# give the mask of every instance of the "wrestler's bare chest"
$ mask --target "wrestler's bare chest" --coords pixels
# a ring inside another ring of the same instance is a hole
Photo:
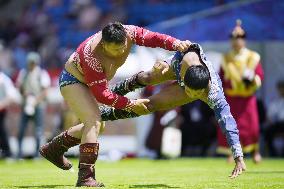
[[[99,43],[101,37],[100,35],[92,41],[91,46],[93,56],[97,62],[101,65],[105,74],[107,78],[107,80],[111,80],[114,76],[118,68],[122,66],[125,62],[130,52],[130,51],[132,44],[131,39],[129,38],[127,38],[127,47],[124,52],[124,53],[117,57],[110,56],[106,53],[105,53],[103,48],[102,47]]]
[[[93,56],[94,59],[92,60],[94,61],[99,64],[96,64],[100,66],[101,66],[107,78],[107,80],[111,80],[114,76],[118,68],[122,66],[125,62],[129,53],[128,49],[122,56],[118,57],[110,57],[103,55],[101,54],[103,53],[94,53]],[[65,69],[83,83],[85,83],[84,74],[81,67],[79,63],[80,60],[73,57],[76,56],[73,54],[69,59],[65,65]]]
[[[102,67],[105,74],[107,78],[107,80],[111,80],[114,76],[118,68],[122,66],[125,62],[128,56],[129,52],[128,50],[126,51],[125,51],[123,55],[119,57],[110,57],[105,55],[101,53],[95,54],[94,57],[96,57],[98,62],[99,62]]]
[[[99,35],[98,37],[94,37],[90,42],[90,53],[89,57],[90,57],[88,61],[91,61],[93,65],[97,66],[96,70],[102,70],[106,76],[107,80],[111,80],[114,76],[118,68],[122,66],[125,62],[130,52],[130,51],[132,44],[132,43],[129,37],[128,39],[127,48],[126,48],[124,53],[118,57],[112,57],[107,55],[99,44],[99,39],[100,41]],[[73,75],[82,82],[85,83],[83,70],[82,69],[80,65],[79,53],[73,53],[70,57],[65,66],[66,70]]]

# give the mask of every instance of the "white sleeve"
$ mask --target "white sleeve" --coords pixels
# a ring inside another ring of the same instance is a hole
[[[43,70],[42,69],[41,76],[41,85],[43,88],[47,88],[50,87],[51,83],[51,80],[49,75],[47,71]]]
[[[16,99],[17,101],[19,94],[18,96],[18,92],[10,78],[4,74],[3,75],[4,84],[7,96],[9,98],[15,101]]]

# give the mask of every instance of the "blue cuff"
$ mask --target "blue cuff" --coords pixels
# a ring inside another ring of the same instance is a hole
[[[238,157],[243,157],[243,155],[242,148],[240,144],[235,144],[231,146],[231,149],[234,159]]]

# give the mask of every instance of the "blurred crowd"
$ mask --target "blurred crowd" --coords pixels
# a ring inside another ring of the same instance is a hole
[[[182,0],[174,3],[166,0],[153,0],[143,1],[137,0],[133,1],[121,0],[109,0],[105,1],[99,0],[27,0],[19,2],[13,0],[9,0],[1,4],[0,8],[1,12],[0,21],[0,67],[2,71],[14,79],[18,71],[24,67],[26,63],[25,57],[29,51],[37,51],[41,55],[42,61],[42,66],[52,72],[52,71],[62,67],[66,60],[76,47],[82,41],[92,34],[96,32],[108,23],[114,21],[141,26],[146,26],[152,23],[168,19],[225,3],[231,0],[222,0],[199,2]],[[139,7],[143,5],[143,10]]]
[[[7,16],[0,18],[0,67],[2,71],[11,77],[15,78],[19,70],[25,67],[26,63],[26,57],[29,51],[37,51],[41,56],[42,62],[41,66],[47,68],[51,71],[59,68],[61,69],[67,58],[74,50],[79,43],[81,41],[92,33],[96,32],[99,28],[115,18],[123,22],[123,15],[119,16],[113,13],[109,16],[107,11],[103,13],[92,1],[84,0],[85,1],[75,0],[66,2],[62,0],[49,0],[45,1],[31,1],[17,8],[19,12],[17,18]],[[112,6],[119,6],[119,1],[113,1]],[[5,8],[3,4],[3,9]]]

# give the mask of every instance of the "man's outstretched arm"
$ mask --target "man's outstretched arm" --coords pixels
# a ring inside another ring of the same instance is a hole
[[[168,110],[185,104],[190,102],[188,97],[180,86],[179,86],[176,82],[169,85],[164,88],[162,88],[160,92],[149,97],[150,102],[146,103],[145,104],[150,112],[153,112],[163,110]],[[117,109],[107,106],[100,106],[101,117],[103,121],[105,121],[132,118],[142,116],[130,111],[130,112],[119,109]]]
[[[137,73],[129,78],[125,79],[126,80],[121,81],[110,87],[110,91],[111,91],[119,95],[125,95],[130,92],[134,91],[136,89],[142,88],[146,86],[146,85],[139,83],[138,79],[138,75],[141,73],[143,73],[143,71],[142,71],[138,73]]]
[[[177,50],[182,52],[186,51],[189,47],[191,43],[190,41],[186,40],[187,41],[182,41],[168,35],[156,32],[154,32],[144,28],[132,25],[124,25],[125,28],[129,36],[133,42],[137,45],[142,46],[155,48],[158,47],[162,48],[166,50],[175,51]]]
[[[108,106],[105,106],[103,105],[99,107],[100,113],[101,111],[101,117],[102,121],[112,121],[122,119],[133,118],[138,117],[141,115],[134,113],[136,112],[131,111],[129,112],[125,110],[121,109],[116,109],[112,107]]]
[[[231,148],[232,153],[236,164],[230,176],[230,178],[235,178],[239,175],[244,171],[246,170],[246,166],[243,159],[243,154],[241,145],[239,139],[239,131],[238,131],[236,122],[231,113],[229,105],[226,100],[222,90],[219,90],[217,94],[216,98],[212,99],[213,107],[214,113],[215,111],[215,116],[218,121],[220,127],[221,127],[222,131],[226,136],[227,142]]]
[[[132,76],[131,77],[117,83],[113,86],[110,87],[110,90],[115,93],[121,95],[125,95],[130,92],[134,91],[136,89],[142,88],[149,85],[156,85],[171,80],[175,80],[175,76],[173,71],[170,68],[170,67],[166,61],[162,60],[157,60],[154,65],[152,69],[146,72],[142,71]],[[167,61],[171,61],[172,57],[171,55],[171,57],[167,59]]]

